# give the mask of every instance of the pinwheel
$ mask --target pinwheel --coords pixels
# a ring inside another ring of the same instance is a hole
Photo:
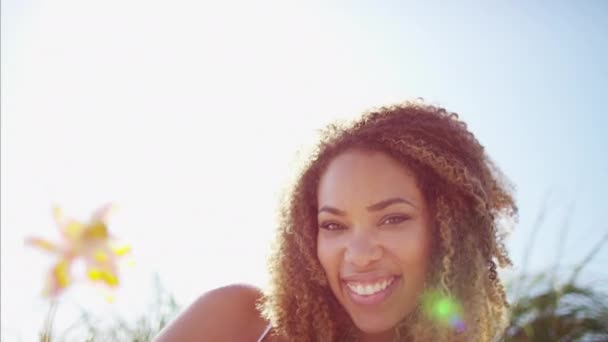
[[[94,282],[103,284],[114,289],[119,283],[117,262],[119,258],[130,252],[129,245],[121,244],[108,232],[107,217],[114,206],[106,205],[95,211],[88,223],[82,223],[77,220],[64,217],[61,209],[56,207],[53,211],[55,220],[61,234],[60,242],[55,243],[39,237],[31,237],[26,240],[26,244],[33,246],[48,252],[57,257],[57,260],[48,272],[44,295],[53,298],[57,297],[77,279],[73,274],[72,265],[79,260],[85,260],[86,278]]]

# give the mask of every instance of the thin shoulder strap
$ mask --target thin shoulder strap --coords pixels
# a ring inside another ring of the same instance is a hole
[[[268,334],[272,327],[270,323],[266,328],[264,332],[262,334],[257,341],[258,342],[262,342],[267,334]]]

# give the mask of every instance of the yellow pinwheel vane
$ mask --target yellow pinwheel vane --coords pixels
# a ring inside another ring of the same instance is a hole
[[[118,268],[118,259],[130,252],[130,247],[118,241],[115,237],[111,235],[108,229],[107,219],[114,206],[108,204],[95,211],[88,222],[84,223],[64,216],[61,209],[56,206],[53,210],[54,217],[62,237],[59,242],[55,243],[39,237],[31,237],[26,239],[26,244],[39,248],[52,254],[58,258],[48,273],[44,293],[48,297],[56,297],[72,284],[76,278],[72,269],[73,264],[79,260],[85,260],[86,278],[93,282],[101,283],[111,288],[117,287],[119,283]]]

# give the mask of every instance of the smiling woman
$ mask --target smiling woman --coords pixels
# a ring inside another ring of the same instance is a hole
[[[430,255],[432,227],[426,202],[416,183],[415,175],[408,168],[384,153],[367,150],[353,149],[344,152],[332,160],[323,174],[318,189],[318,203],[320,207],[318,216],[319,230],[317,237],[317,254],[333,293],[338,301],[365,335],[370,335],[374,341],[381,340],[375,334],[389,332],[409,313],[413,311],[424,288]]]
[[[503,286],[497,276],[496,266],[506,267],[510,262],[502,242],[503,231],[497,222],[507,222],[502,218],[516,215],[516,207],[504,178],[487,156],[483,148],[456,115],[439,108],[418,103],[406,103],[368,113],[352,124],[346,126],[330,125],[291,188],[282,207],[275,248],[270,261],[271,286],[265,294],[252,287],[237,285],[214,290],[204,295],[162,333],[158,341],[246,340],[283,341],[490,341],[503,333],[507,316],[507,304]]]

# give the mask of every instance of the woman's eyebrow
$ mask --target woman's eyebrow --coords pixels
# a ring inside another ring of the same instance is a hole
[[[367,208],[368,211],[378,211],[383,209],[391,205],[399,203],[404,203],[416,208],[416,206],[412,202],[400,197],[396,197],[394,198],[390,198],[369,206]]]
[[[345,212],[336,208],[328,206],[322,206],[318,211],[318,213],[320,213],[324,211],[339,216],[345,216],[346,214]]]
[[[369,206],[367,208],[368,211],[378,211],[384,209],[389,206],[395,204],[400,203],[404,203],[416,208],[416,206],[412,202],[400,197],[396,197],[394,198],[390,198]],[[339,209],[333,207],[327,206],[323,206],[318,210],[318,214],[324,211],[338,216],[345,216],[346,214],[345,212]]]

